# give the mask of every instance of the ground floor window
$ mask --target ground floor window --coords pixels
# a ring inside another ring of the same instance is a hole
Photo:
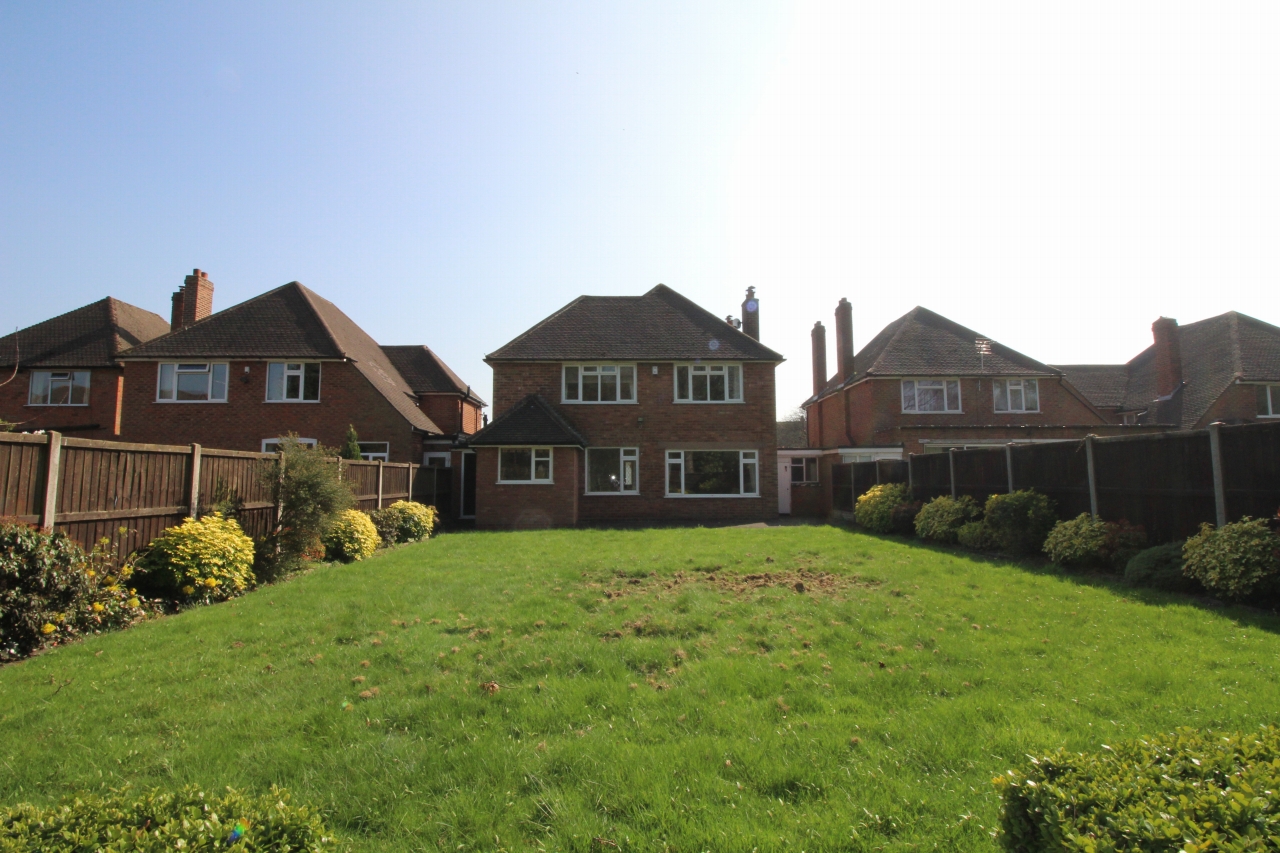
[[[1258,414],[1262,417],[1280,417],[1280,385],[1271,385],[1267,386],[1258,386]]]
[[[587,450],[587,494],[638,494],[638,448],[592,448]]]
[[[519,448],[501,448],[499,452],[499,483],[552,483],[552,448],[521,447]]]
[[[87,405],[90,380],[90,371],[35,371],[30,374],[29,405],[43,405],[76,406]]]
[[[424,453],[424,459],[423,463],[426,467],[447,468],[451,468],[451,455],[449,452],[429,451]]]
[[[752,450],[718,451],[675,450],[667,452],[667,496],[754,496],[759,494],[758,473],[758,453]]]
[[[280,451],[280,445],[284,439],[278,438],[264,439],[262,442],[262,452],[267,453],[276,453]],[[317,444],[317,440],[313,438],[297,438],[296,441],[300,444],[309,447],[315,447]]]
[[[811,457],[793,458],[791,462],[791,482],[796,483],[814,483],[818,481],[818,459]]]
[[[358,442],[361,458],[370,461],[389,461],[389,442]]]

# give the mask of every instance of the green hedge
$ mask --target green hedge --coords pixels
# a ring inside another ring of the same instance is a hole
[[[1083,754],[1062,750],[1031,760],[1031,768],[994,779],[1003,799],[998,837],[1004,849],[1018,853],[1132,851],[1146,853],[1258,853],[1280,849],[1280,729],[1270,726],[1251,733],[1229,734],[1184,729],[1147,739],[1104,746],[1100,752]]]
[[[1209,524],[1202,524],[1200,532],[1186,541],[1183,548],[1184,574],[1198,581],[1210,592],[1230,600],[1245,601],[1257,596],[1264,599],[1275,598],[1277,583],[1280,579],[1280,538],[1271,531],[1267,520],[1246,518],[1218,529]]]
[[[937,497],[925,504],[915,518],[915,531],[921,538],[948,544],[956,544],[958,540],[957,535],[961,527],[980,518],[982,513],[981,509],[971,497],[965,495],[955,499],[948,497]]]
[[[883,484],[874,486],[857,498],[855,509],[855,521],[859,525],[877,533],[889,533],[894,531],[894,510],[901,505],[910,503],[911,496],[906,484]]]
[[[314,853],[339,849],[315,808],[290,805],[288,792],[274,788],[258,797],[228,789],[222,793],[206,793],[191,785],[176,791],[122,789],[103,795],[85,794],[69,797],[56,806],[19,805],[0,809],[0,853],[84,853],[103,850],[113,853],[146,853],[178,850],[202,853],[206,851],[271,851],[277,853]]]
[[[984,522],[989,532],[1004,553],[1017,556],[1025,556],[1040,552],[1048,535],[1057,521],[1054,503],[1046,496],[1030,489],[989,496],[984,509]]]

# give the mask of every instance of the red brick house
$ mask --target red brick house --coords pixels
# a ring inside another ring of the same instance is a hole
[[[0,418],[24,431],[53,430],[85,438],[108,439],[120,437],[123,369],[118,357],[122,351],[168,333],[170,325],[158,315],[108,296],[101,300],[0,338],[0,397]]]
[[[306,442],[338,447],[351,424],[356,428],[365,458],[421,463],[432,453],[446,453],[445,463],[451,463],[457,440],[475,430],[483,403],[426,347],[382,348],[337,307],[295,281],[220,312],[212,313],[213,283],[197,269],[174,296],[173,332],[123,352],[124,376],[122,439],[131,441],[178,444],[197,443],[212,447],[255,451],[272,450],[280,436],[293,433]]]
[[[774,370],[783,357],[759,342],[759,303],[748,290],[740,329],[710,313],[663,284],[638,297],[580,297],[485,358],[493,369],[494,421],[467,441],[475,453],[477,526],[483,528],[536,527],[618,523],[646,524],[765,520],[777,517],[775,398]]]

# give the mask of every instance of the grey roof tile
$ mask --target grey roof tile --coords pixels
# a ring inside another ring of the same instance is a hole
[[[586,448],[587,441],[568,420],[540,395],[532,394],[527,396],[484,428],[466,440],[469,446],[576,446]]]
[[[382,346],[388,357],[416,394],[451,393],[467,395],[481,406],[488,404],[453,372],[443,360],[428,347],[420,345],[404,346]]]
[[[167,334],[170,324],[158,315],[110,296],[98,301],[10,334],[0,338],[0,365],[12,367],[16,359],[22,367],[96,367],[114,365],[119,353],[133,346]]]

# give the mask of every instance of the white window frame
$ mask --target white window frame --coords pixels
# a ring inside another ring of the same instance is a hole
[[[91,372],[74,370],[56,371],[45,370],[31,372],[29,383],[28,406],[85,407],[89,406],[89,399]],[[53,402],[54,382],[67,383],[67,403]],[[39,376],[45,377],[46,401],[42,402],[35,400],[36,380]],[[83,377],[84,397],[83,402],[72,402],[77,384],[77,377]]]
[[[423,465],[426,467],[437,467],[445,469],[451,468],[452,454],[447,451],[425,451],[423,454]],[[432,466],[429,460],[438,459],[442,460],[444,464],[439,466]]]
[[[638,400],[638,371],[635,363],[567,363],[562,365],[562,402],[566,404],[581,405],[605,405],[636,404]],[[587,373],[600,377],[611,374],[616,378],[617,400],[583,400],[584,378]],[[631,371],[631,398],[621,397],[623,370]],[[577,399],[569,396],[569,370],[577,371]]]
[[[229,376],[229,362],[183,362],[169,361],[158,363],[156,402],[168,404],[192,404],[225,403],[228,398]],[[207,398],[196,400],[177,400],[177,378],[179,374],[196,375],[201,373],[207,374],[206,390]],[[220,367],[223,376],[221,397],[213,397],[214,381]],[[164,383],[166,368],[172,368],[169,372],[173,382],[171,390],[172,396],[168,398],[164,397]]]
[[[1024,413],[1036,413],[1041,412],[1038,382],[1037,378],[1001,378],[992,380],[993,410],[998,413],[1007,413],[1011,414]],[[1026,394],[1028,383],[1035,389],[1036,403],[1035,408],[1026,408]],[[1013,408],[1010,404],[1010,391],[1016,387],[1023,402],[1023,408]],[[999,408],[999,388],[1004,387],[1005,403],[1005,408]]]
[[[587,449],[585,454],[586,460],[586,474],[584,495],[639,495],[639,451],[637,447],[594,447]],[[624,479],[623,488],[617,490],[603,491],[590,491],[591,477],[591,456],[593,452],[599,453],[603,451],[615,451],[618,461],[618,470],[623,473],[624,478],[627,464],[631,462],[634,480],[632,488],[626,488]]]
[[[1274,384],[1265,385],[1266,396],[1269,406],[1269,413],[1259,412],[1258,416],[1261,418],[1280,418],[1280,385]]]
[[[550,447],[522,446],[507,446],[498,448],[498,478],[496,483],[504,485],[554,484],[554,449]],[[517,450],[529,451],[530,455],[530,479],[504,479],[502,467],[502,453]],[[547,461],[547,478],[536,478],[537,464],[542,461]]]
[[[361,459],[367,461],[389,461],[389,442],[371,442],[359,441],[358,443],[360,450]],[[376,447],[382,447],[380,451],[372,449]]]
[[[320,362],[312,361],[273,361],[267,363],[267,374],[265,394],[265,402],[274,403],[318,403],[321,399],[321,391],[322,371]],[[316,397],[312,399],[305,398],[306,378],[307,367],[315,365],[317,373]],[[280,368],[280,397],[272,397],[272,368]],[[287,396],[288,380],[292,375],[298,377],[298,397]]]
[[[903,414],[937,415],[963,414],[963,401],[961,384],[958,377],[913,377],[902,379],[900,383],[900,401]],[[922,383],[927,383],[926,387],[930,389],[941,388],[943,394],[944,410],[935,410],[921,411],[918,406],[918,391]],[[950,401],[948,392],[950,383],[955,384],[957,408],[950,408]],[[911,409],[907,405],[908,383],[911,387]]]
[[[675,363],[673,371],[673,399],[676,403],[704,405],[709,404],[742,404],[745,398],[743,365],[738,362],[709,362]],[[724,375],[725,399],[711,399],[710,390],[711,377],[717,374]],[[700,375],[705,375],[707,379],[707,400],[694,399],[694,379]],[[681,371],[688,371],[688,384],[686,396],[681,397],[680,379]],[[730,377],[736,371],[737,381],[736,386],[737,396],[732,396],[733,384]]]
[[[280,443],[285,439],[282,437],[262,439],[262,453],[278,453]],[[295,440],[300,444],[312,448],[316,447],[318,443],[317,439],[311,438],[296,438]]]
[[[817,457],[791,457],[790,462],[792,475],[791,484],[813,484],[819,482],[819,461]],[[798,468],[802,473],[802,478],[798,480],[793,475]]]
[[[665,496],[669,498],[758,498],[760,494],[760,453],[755,450],[740,450],[726,449],[724,450],[667,450],[664,456],[664,486]],[[739,456],[738,468],[740,492],[721,494],[690,494],[685,492],[685,454],[700,452],[737,452]],[[741,492],[746,468],[754,468],[755,492]],[[680,492],[671,492],[671,470],[673,465],[678,465],[680,469]]]

